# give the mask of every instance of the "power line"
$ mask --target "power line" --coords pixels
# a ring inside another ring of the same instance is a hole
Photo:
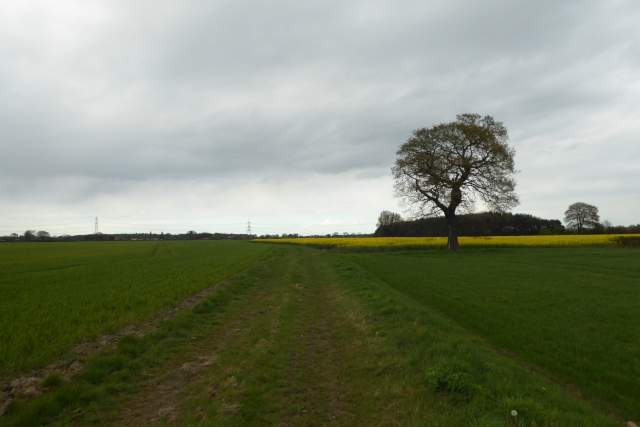
[[[341,227],[371,227],[371,225],[365,224],[333,224],[329,225],[313,225],[312,227],[334,228]],[[45,228],[48,230],[63,230],[86,229],[86,226],[64,227],[32,226],[24,226],[22,227],[39,228]],[[303,226],[302,224],[278,225],[274,225],[266,223],[257,223],[260,227],[275,228],[298,228]],[[225,228],[230,229],[237,228],[228,225],[212,224],[203,224],[199,226],[216,229],[223,229]],[[137,227],[124,227],[113,225],[115,223],[103,222],[101,227],[129,229],[138,229]],[[180,225],[171,225],[161,224],[159,225],[151,225],[155,228],[160,227],[180,227]],[[5,228],[0,229],[0,232],[14,229],[8,227],[20,227],[3,224]],[[236,223],[239,225],[248,223]],[[147,228],[140,227],[139,229],[145,229]],[[132,226],[137,224],[128,224]],[[311,226],[307,226],[304,228],[308,228]]]
[[[233,232],[233,230],[238,230],[237,225],[246,224],[246,231],[247,235],[254,235],[251,226],[251,221],[249,220],[245,223],[192,223],[188,224],[184,223],[137,223],[110,221],[103,222],[103,228],[107,228],[109,232],[114,233],[121,232],[125,230],[129,230],[140,233],[147,232],[149,225],[152,229],[165,228],[169,228],[173,229],[185,227],[203,227],[209,229],[216,229],[221,232]],[[277,232],[297,230],[303,232],[308,232],[310,228],[318,231],[324,229],[342,229],[347,228],[352,230],[365,229],[369,229],[372,225],[363,223],[357,224],[340,223],[336,224],[327,224],[319,223],[313,224],[295,223],[287,224],[277,223],[261,222],[257,225],[266,232]],[[83,226],[62,226],[65,224],[75,225],[79,223],[51,223],[51,228],[44,226],[52,231],[73,233],[76,230],[87,229]],[[0,234],[15,231],[11,229],[21,226],[5,224],[0,230]],[[94,228],[94,234],[99,233],[99,228],[98,217],[95,217]],[[35,227],[31,224],[30,229]]]
[[[192,223],[188,224],[166,223],[144,222],[120,222],[108,221],[102,224],[113,224],[136,225],[150,225],[160,227],[164,226],[167,227],[208,227],[212,225],[211,223]],[[228,222],[226,223],[212,224],[215,225],[236,225],[247,224],[243,222]]]
[[[83,229],[87,229],[87,226],[78,226],[76,227],[64,227],[60,228],[40,227],[32,227],[35,228],[45,228],[49,231],[50,230],[72,230]],[[15,230],[15,228],[9,229],[11,228],[8,228],[0,230],[0,232],[4,232],[12,230]]]
[[[218,227],[238,225],[246,225],[246,222],[240,223],[165,223],[133,223],[127,222],[103,221],[103,226],[108,225],[117,224],[117,225],[165,227]],[[73,227],[59,227],[66,225],[76,225],[80,222],[73,222],[71,223],[58,223],[38,224],[19,225],[13,224],[3,224],[4,227],[25,227],[40,228],[44,227],[52,229],[65,229],[82,228],[81,226]],[[370,226],[367,224],[350,224],[346,223],[340,224],[331,224],[315,223],[310,226],[319,227],[347,227]],[[289,224],[261,222],[258,225],[272,227],[298,227],[308,225],[304,223],[293,223]]]
[[[206,223],[191,223],[187,224],[179,223],[133,223],[125,222],[103,221],[103,225],[108,224],[140,225],[143,226],[176,226],[193,227],[206,226],[208,227],[212,225],[217,226],[243,225],[247,223],[244,222],[230,223],[220,223],[216,224]],[[40,228],[44,227],[49,228],[80,228],[78,227],[60,227],[58,226],[71,225],[77,225],[80,221],[67,223],[40,223],[23,225],[15,224],[3,224],[3,226],[8,227]]]

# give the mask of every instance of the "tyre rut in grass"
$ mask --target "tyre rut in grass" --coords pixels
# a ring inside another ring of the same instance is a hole
[[[90,392],[112,393],[63,411],[58,425],[191,425],[215,426],[312,425],[359,426],[424,425],[459,426],[559,425],[604,426],[614,424],[582,403],[491,351],[461,328],[396,291],[343,256],[297,247],[280,247],[264,260],[183,316],[170,321],[152,337],[121,342],[118,353],[104,356],[97,372],[87,373],[80,380],[95,387]],[[132,377],[127,380],[122,378],[124,372]],[[509,414],[516,409],[518,418]]]

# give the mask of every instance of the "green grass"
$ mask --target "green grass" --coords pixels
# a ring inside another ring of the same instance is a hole
[[[50,378],[53,390],[35,400],[15,402],[6,418],[0,418],[0,426],[71,425],[137,425],[156,417],[157,425],[242,426],[286,425],[395,426],[537,426],[613,427],[617,424],[572,395],[499,354],[459,326],[398,291],[343,256],[281,245],[194,308],[181,314],[144,338],[124,337],[116,350],[92,356],[76,379],[67,385]],[[157,417],[157,408],[175,407],[176,419]],[[203,356],[213,362],[205,366],[198,363]],[[510,415],[512,410],[518,410],[517,418]],[[185,379],[184,372],[196,373]]]
[[[67,351],[79,341],[117,330],[129,323],[149,319],[162,310],[174,305],[180,300],[245,268],[268,250],[266,245],[251,245],[240,242],[188,242],[93,242],[71,243],[21,243],[0,245],[0,376],[36,367]]]
[[[343,261],[341,270],[342,280],[351,295],[361,302],[363,316],[368,322],[371,336],[376,331],[383,338],[379,350],[382,362],[376,373],[393,379],[410,399],[404,404],[406,413],[422,406],[422,415],[412,419],[411,425],[440,426],[598,426],[616,425],[613,421],[598,413],[587,403],[565,392],[559,387],[513,360],[498,353],[485,342],[423,303],[393,288],[371,272]],[[518,411],[516,418],[509,414],[514,410]]]
[[[57,381],[55,373],[44,380],[53,390],[34,400],[28,401],[18,399],[10,409],[9,415],[0,419],[0,426],[21,426],[52,425],[65,426],[74,424],[101,425],[118,425],[105,420],[114,409],[122,407],[138,389],[141,378],[146,378],[150,371],[184,363],[181,359],[187,356],[189,349],[198,344],[195,339],[226,323],[230,313],[262,282],[265,270],[282,256],[272,251],[244,272],[236,276],[190,310],[181,311],[176,317],[163,323],[158,330],[152,332],[143,337],[124,336],[115,350],[100,352],[83,360],[85,367],[71,383]]]
[[[444,315],[488,342],[507,355],[553,379],[568,391],[585,396],[602,410],[622,419],[640,419],[640,312],[640,252],[632,249],[593,248],[524,248],[520,249],[473,249],[452,253],[440,250],[386,254],[350,255],[350,259],[411,299]]]
[[[633,288],[637,251],[610,249],[477,249],[452,253],[436,250],[386,254],[348,255],[296,246],[253,244],[267,254],[236,275],[191,310],[183,311],[144,337],[124,336],[116,347],[82,359],[83,369],[70,384],[55,373],[44,379],[45,394],[33,399],[17,397],[6,417],[0,418],[0,426],[137,425],[153,422],[161,425],[237,426],[290,425],[489,427],[494,426],[561,427],[615,427],[617,421],[634,419],[635,414],[537,361],[518,347],[539,339],[537,310],[504,309],[505,302],[513,308],[524,307],[518,300],[557,302],[588,305],[592,309],[584,289],[602,289],[588,278],[604,274],[610,290]],[[549,327],[564,325],[560,335],[571,337],[571,310],[561,310]],[[197,258],[206,242],[186,242],[183,248],[172,246],[176,257],[193,249],[191,257]],[[493,338],[502,337],[507,343],[512,329],[528,334],[513,349]],[[483,321],[496,322],[494,337],[482,334]],[[610,371],[624,376],[637,367],[610,365]],[[469,310],[482,311],[468,321]],[[224,242],[220,248],[235,248],[234,243]],[[581,320],[599,326],[589,315]],[[632,399],[634,391],[625,391],[625,399]],[[624,345],[631,354],[635,343]],[[588,398],[577,394],[578,385]]]

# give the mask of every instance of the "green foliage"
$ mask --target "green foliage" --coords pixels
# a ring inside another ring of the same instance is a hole
[[[570,205],[565,213],[565,222],[569,228],[573,228],[579,233],[581,233],[585,227],[590,228],[594,228],[598,226],[602,229],[599,223],[598,207],[585,203],[579,202]]]
[[[611,239],[614,244],[618,246],[625,247],[640,247],[640,236],[616,236]]]
[[[560,234],[565,230],[559,220],[538,218],[532,215],[526,214],[499,212],[482,212],[457,215],[460,232],[460,236],[481,236],[534,235],[541,234],[541,228],[547,228],[553,234]],[[414,219],[378,226],[375,232],[375,237],[398,237],[439,236],[444,237],[449,235],[449,226],[443,216]]]
[[[251,245],[241,242],[177,241],[173,242],[121,242],[13,244],[0,246],[0,359],[0,375],[31,368],[46,362],[70,349],[79,341],[94,338],[101,334],[115,331],[132,322],[144,321],[188,296],[237,272],[270,249],[264,245]]]
[[[496,121],[491,117],[465,113],[456,116],[456,121],[415,130],[409,139],[399,147],[393,171],[395,195],[403,200],[416,216],[429,216],[444,215],[450,228],[448,249],[457,250],[459,246],[457,240],[459,229],[456,217],[457,208],[472,210],[476,201],[480,200],[492,210],[503,212],[519,204],[515,190],[516,182],[513,176],[516,172],[514,165],[515,150],[507,144],[507,130],[501,122]]]
[[[400,214],[385,210],[380,213],[376,227],[388,226],[393,224],[402,222],[403,220]]]
[[[545,226],[543,226],[540,228],[539,235],[550,235],[552,234],[551,230],[550,230]]]
[[[475,249],[453,254],[440,250],[424,252],[399,252],[382,255],[350,255],[359,264],[407,296],[445,315],[498,348],[562,383],[572,384],[604,411],[618,413],[629,419],[640,419],[640,364],[633,362],[640,359],[640,341],[636,340],[640,332],[640,313],[637,309],[637,302],[640,298],[640,261],[638,251],[622,251],[607,247],[576,247],[572,248]],[[441,389],[465,388],[464,380],[469,379],[471,385],[483,385],[475,371],[461,365],[448,363],[431,368],[428,378]]]

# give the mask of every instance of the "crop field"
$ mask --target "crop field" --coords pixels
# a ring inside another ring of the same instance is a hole
[[[116,331],[132,321],[148,319],[161,310],[198,291],[217,282],[247,266],[268,249],[264,246],[230,242],[139,242],[27,243],[0,245],[0,377],[16,370],[24,370],[46,362],[56,355],[68,350],[80,340],[94,338],[99,334]]]
[[[574,248],[543,248],[477,249],[452,253],[441,251],[411,251],[383,254],[349,255],[355,262],[400,292],[448,317],[517,359],[535,367],[560,383],[574,386],[584,395],[598,401],[606,411],[625,414],[640,420],[640,309],[640,250],[599,247],[579,247]]]
[[[403,250],[400,244],[390,251],[342,251],[343,247],[299,244],[312,239],[292,239],[297,245],[219,241],[33,243],[0,245],[0,351],[5,385],[0,380],[0,426],[178,425],[243,426],[285,425],[490,427],[503,426],[542,427],[612,427],[640,419],[640,310],[640,249],[615,247],[605,241],[580,246],[566,243],[514,246],[487,245],[451,252],[438,248]],[[80,369],[70,376],[66,370],[40,375],[30,393],[8,384],[13,377],[38,375],[27,371],[42,365],[79,342],[154,316],[204,288],[226,278],[215,291],[143,336],[124,336],[117,345],[102,352],[79,357]],[[325,240],[366,243],[377,239],[331,239]]]
[[[355,251],[396,250],[423,248],[446,247],[447,243],[447,237],[385,237],[363,238],[335,237],[333,238],[294,238],[272,239],[257,239],[253,242],[283,243],[307,245],[319,248],[337,248]],[[560,246],[611,245],[612,239],[619,235],[546,235],[544,236],[503,236],[459,237],[460,247],[486,247],[549,246],[547,247]],[[628,237],[633,235],[624,235]]]

